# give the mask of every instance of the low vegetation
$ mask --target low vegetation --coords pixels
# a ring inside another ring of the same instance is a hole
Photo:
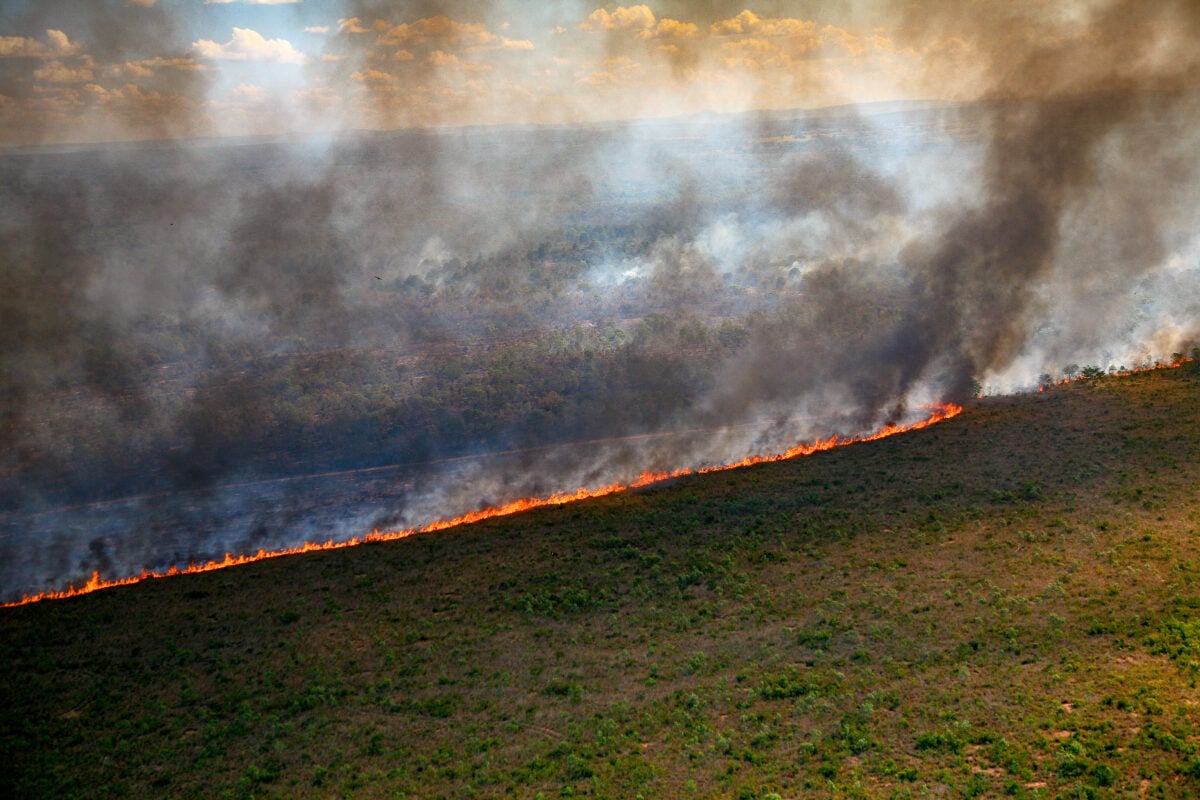
[[[1200,792],[1200,376],[1187,367],[1048,387],[1044,394],[980,400],[962,416],[916,433],[784,463],[674,481],[667,485],[386,544],[273,560],[242,568],[149,583],[0,612],[0,795],[17,798],[155,797],[602,797],[631,798],[1180,797]]]

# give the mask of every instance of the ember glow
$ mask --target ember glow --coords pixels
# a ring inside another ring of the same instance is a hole
[[[1049,384],[1043,383],[1037,387],[1037,393],[1044,393],[1052,385],[1062,386],[1077,382],[1090,380],[1107,375],[1118,377],[1128,376],[1148,372],[1179,368],[1196,361],[1196,357],[1178,357],[1168,362],[1159,361],[1149,365],[1132,367],[1119,367],[1114,366],[1103,372],[1099,367],[1093,368],[1094,372],[1066,377],[1056,380]]]
[[[352,540],[364,531],[418,532],[444,518],[530,496],[550,503],[564,487],[620,487],[685,466],[740,464],[831,432],[880,431],[931,403],[1050,385],[1087,363],[1106,373],[1190,354],[1200,343],[1200,5],[1194,1],[870,0],[848,3],[661,2],[627,5],[500,1],[328,0],[298,3],[90,0],[0,3],[0,537],[0,602],[63,590],[88,575],[113,576]]]
[[[890,425],[870,434],[845,437],[834,436],[794,446],[782,453],[748,457],[736,463],[703,467],[698,469],[681,468],[670,472],[644,472],[628,485],[612,484],[592,489],[580,488],[573,492],[558,492],[545,497],[523,498],[498,506],[478,510],[413,529],[390,531],[376,530],[368,534],[343,541],[307,542],[295,547],[238,555],[227,553],[222,560],[171,568],[161,572],[144,571],[138,575],[113,579],[101,578],[98,571],[82,586],[25,596],[18,601],[3,603],[0,607],[14,607],[47,600],[64,599],[114,587],[130,585],[153,579],[208,572],[284,556],[352,547],[365,543],[394,541],[414,535],[441,531],[493,518],[507,516],[546,506],[562,505],[635,489],[671,479],[699,473],[711,473],[801,457],[855,443],[875,441],[898,434],[922,429],[962,413],[962,406],[947,403],[931,407],[929,417],[908,425]]]

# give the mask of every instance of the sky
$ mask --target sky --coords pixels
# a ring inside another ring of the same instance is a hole
[[[885,100],[970,99],[980,95],[997,54],[1094,40],[1099,55],[1112,45],[1094,32],[1093,16],[1111,12],[1112,2],[1023,0],[855,0],[767,2],[717,0],[620,5],[573,0],[538,4],[505,0],[7,0],[0,9],[0,145],[267,134],[445,125],[563,123],[775,108],[806,108]],[[1141,20],[1163,27],[1162,59],[1191,44],[1171,37],[1171,15],[1146,13],[1156,2],[1120,3],[1136,28]]]

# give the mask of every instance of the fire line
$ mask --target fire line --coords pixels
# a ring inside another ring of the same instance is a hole
[[[697,468],[685,468],[662,472],[645,471],[629,484],[614,483],[594,489],[580,488],[573,492],[557,492],[544,497],[525,498],[403,530],[374,532],[342,541],[308,542],[292,547],[239,555],[227,553],[223,559],[172,567],[162,571],[144,570],[138,575],[112,579],[101,578],[97,570],[82,586],[68,585],[67,589],[23,596],[20,600],[0,603],[0,608],[9,608],[49,600],[63,599],[115,587],[136,584],[147,580],[213,571],[289,555],[346,548],[372,542],[394,541],[414,535],[445,530],[492,518],[506,516],[541,507],[561,505],[643,487],[677,477],[736,469],[762,463],[787,460],[855,443],[875,441],[898,434],[922,429],[960,414],[964,409],[959,405],[947,403],[929,407],[929,417],[907,425],[890,424],[872,433],[846,437],[836,435],[795,446],[777,454],[749,456],[734,463]]]

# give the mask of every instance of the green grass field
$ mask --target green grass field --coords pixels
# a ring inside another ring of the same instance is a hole
[[[1187,367],[1079,382],[1029,396],[985,399],[931,429],[782,463],[683,479],[652,488],[389,543],[279,559],[230,570],[158,581],[0,612],[0,796],[15,798],[129,797],[278,798],[597,797],[628,798],[1183,797],[1200,793],[1200,373]]]

